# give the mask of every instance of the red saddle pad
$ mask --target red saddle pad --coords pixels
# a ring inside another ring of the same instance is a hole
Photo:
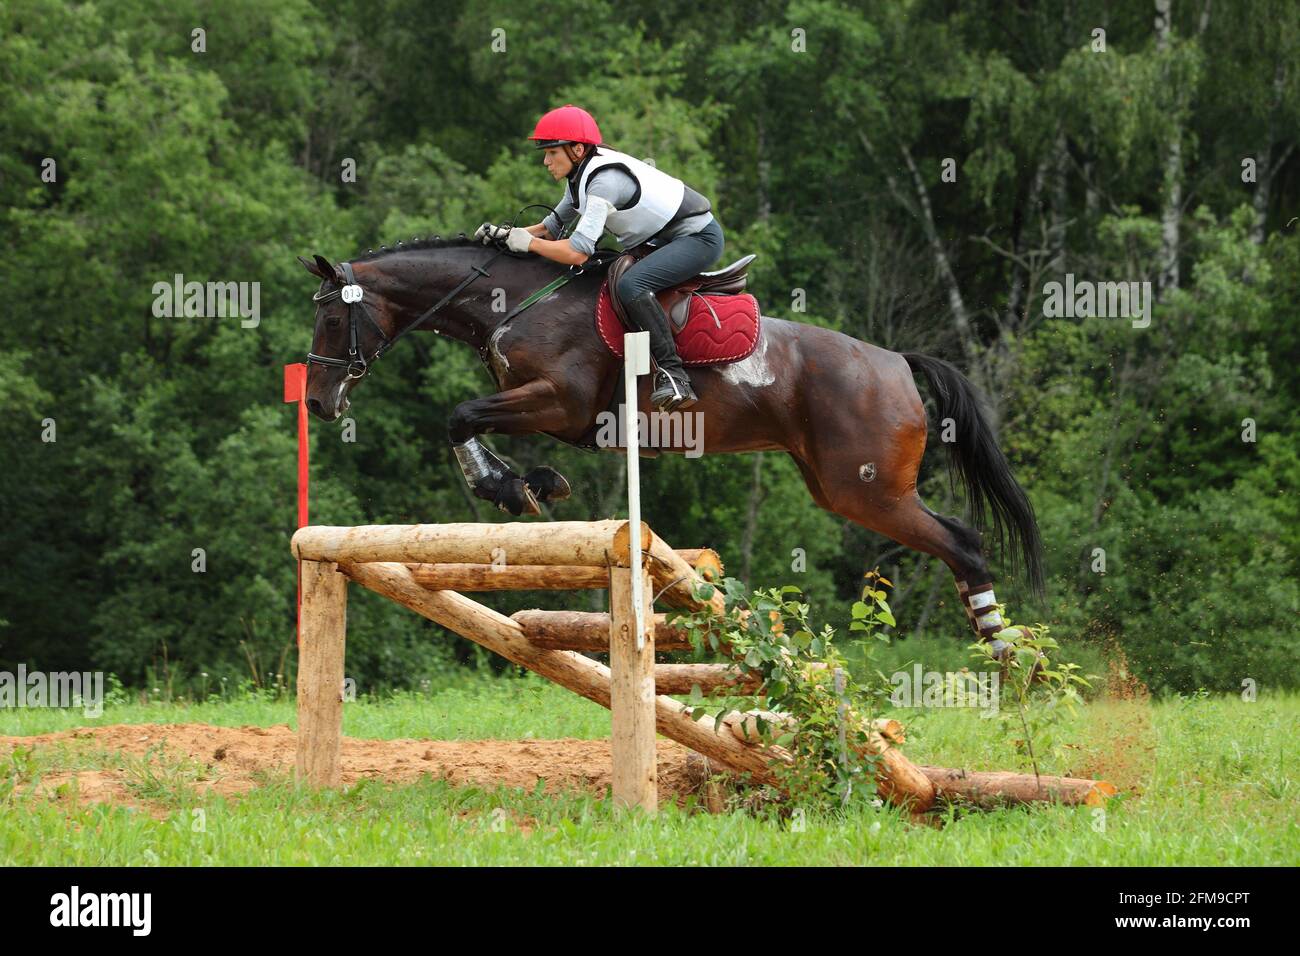
[[[673,338],[679,355],[685,365],[707,365],[726,364],[743,360],[755,350],[759,335],[759,311],[756,299],[749,292],[735,295],[691,296],[687,323]],[[622,357],[624,328],[612,306],[607,284],[602,284],[596,311],[597,330],[604,344],[617,356]]]

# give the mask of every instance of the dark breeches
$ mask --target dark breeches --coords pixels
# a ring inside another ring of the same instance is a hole
[[[621,301],[630,302],[647,292],[657,292],[689,279],[715,263],[721,254],[724,243],[723,231],[715,219],[699,232],[676,238],[643,258],[627,270],[620,280],[617,291]]]

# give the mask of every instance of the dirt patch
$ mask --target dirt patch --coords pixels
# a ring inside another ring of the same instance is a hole
[[[128,807],[147,813],[158,819],[164,819],[169,815],[167,811],[140,800],[128,783],[123,772],[116,770],[82,770],[77,771],[45,773],[24,792],[70,806],[81,808],[98,804],[109,804]]]
[[[427,774],[455,785],[533,789],[543,780],[545,792],[582,791],[605,797],[612,783],[612,754],[609,740],[486,740],[472,741],[378,740],[343,738],[340,765],[345,786],[367,778],[409,783]],[[227,728],[200,724],[136,724],[102,726],[27,737],[0,737],[0,758],[19,747],[35,750],[53,748],[113,752],[139,761],[151,756],[157,763],[189,760],[201,773],[201,778],[181,781],[199,795],[236,796],[261,784],[270,775],[292,776],[296,755],[296,734],[287,726]],[[131,784],[133,772],[114,769],[43,773],[35,788],[54,799],[70,799],[75,791],[78,804],[108,803],[155,811]],[[700,788],[707,770],[703,760],[672,741],[656,741],[660,800],[679,802]]]

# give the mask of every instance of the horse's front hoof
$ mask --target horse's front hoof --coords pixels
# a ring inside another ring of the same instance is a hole
[[[534,468],[525,475],[523,480],[528,489],[533,492],[539,501],[547,502],[564,500],[569,498],[571,494],[571,487],[565,478],[551,467],[543,465]]]
[[[522,479],[516,478],[503,481],[500,488],[495,497],[495,502],[498,508],[516,517],[523,515],[537,515],[541,513],[540,505],[536,497]]]

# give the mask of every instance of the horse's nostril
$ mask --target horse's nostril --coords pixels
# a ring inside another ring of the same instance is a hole
[[[318,417],[323,417],[323,408],[320,401],[314,398],[308,398],[307,403],[308,409],[310,413]]]

